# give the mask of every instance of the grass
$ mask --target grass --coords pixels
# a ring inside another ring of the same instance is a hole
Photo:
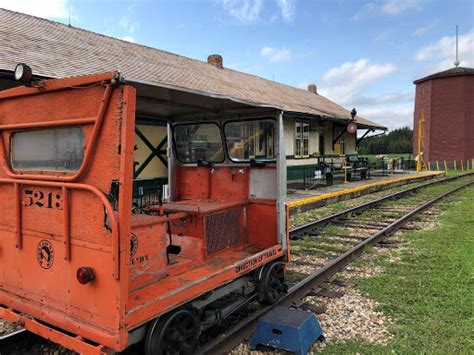
[[[469,173],[474,173],[474,169],[472,169],[461,171],[460,169],[458,170],[448,170],[448,173],[444,175],[447,177],[451,176],[455,176],[464,174]],[[443,171],[442,169],[441,171]]]
[[[460,191],[452,199],[459,202],[445,202],[439,205],[442,212],[437,218],[438,224],[433,230],[416,231],[405,233],[400,237],[409,242],[407,247],[399,250],[400,262],[390,263],[386,257],[372,262],[384,268],[384,273],[357,280],[357,288],[370,298],[379,302],[379,309],[395,321],[389,330],[394,334],[394,340],[386,346],[373,345],[355,341],[331,344],[325,349],[325,353],[361,353],[365,354],[382,353],[474,353],[473,331],[474,327],[474,242],[474,187]]]

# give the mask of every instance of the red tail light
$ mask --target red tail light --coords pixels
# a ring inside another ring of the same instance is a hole
[[[83,285],[93,281],[95,278],[95,270],[90,267],[80,267],[77,271],[77,278],[80,284],[84,284]]]

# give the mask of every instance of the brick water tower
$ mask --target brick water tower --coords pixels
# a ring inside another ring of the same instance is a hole
[[[448,70],[433,74],[415,81],[416,88],[414,117],[413,152],[416,157],[418,153],[418,138],[419,122],[424,112],[425,120],[423,127],[423,153],[425,162],[448,161],[451,165],[454,159],[459,163],[461,160],[474,159],[474,68],[455,67]]]

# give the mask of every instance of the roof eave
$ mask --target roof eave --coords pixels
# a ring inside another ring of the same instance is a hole
[[[335,122],[348,124],[348,123],[352,122],[352,119],[346,118],[340,118],[331,116],[323,115],[317,115],[308,113],[289,111],[284,111],[285,115],[304,118],[309,119],[320,119]],[[358,128],[365,129],[383,130],[385,131],[389,129],[383,126],[377,125],[370,125],[362,123],[356,121]]]

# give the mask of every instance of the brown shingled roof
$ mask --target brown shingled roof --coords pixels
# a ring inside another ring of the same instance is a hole
[[[460,67],[454,67],[447,70],[435,73],[419,79],[416,80],[412,83],[416,84],[432,79],[442,78],[447,77],[465,75],[474,75],[474,68]]]
[[[274,107],[285,111],[343,119],[351,119],[350,112],[323,96],[303,90],[230,69],[220,69],[206,63],[157,49],[125,41],[43,19],[3,9],[0,9],[0,70],[13,70],[18,61],[28,63],[36,75],[55,78],[74,76],[116,70],[120,71],[126,79],[148,82],[157,86],[166,85],[229,97],[246,102]],[[362,126],[377,128],[386,128],[378,124],[357,116],[356,121]]]

